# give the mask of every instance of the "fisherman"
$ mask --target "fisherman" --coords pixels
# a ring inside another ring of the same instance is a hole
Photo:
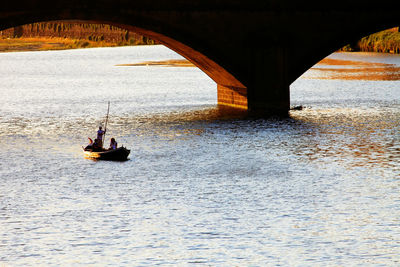
[[[102,130],[102,126],[99,126],[99,130],[97,132],[97,144],[101,149],[103,146],[103,137],[105,133],[106,132]]]
[[[113,138],[111,138],[109,150],[112,150],[117,149],[117,145],[118,145],[115,139]]]

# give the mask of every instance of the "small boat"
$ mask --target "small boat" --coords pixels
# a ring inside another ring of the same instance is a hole
[[[110,107],[110,102],[108,102],[108,108],[106,117],[104,134],[102,137],[100,144],[96,143],[97,138],[94,143],[91,138],[89,138],[90,144],[85,147],[82,147],[84,154],[86,158],[102,160],[125,161],[130,153],[130,150],[124,147],[124,146],[113,149],[103,149],[103,139],[105,139],[105,135],[107,127],[108,120]],[[113,147],[116,147],[117,145],[114,138],[111,138],[111,141],[114,141],[115,143]],[[99,127],[99,131],[102,129]],[[110,146],[111,148],[111,143]]]
[[[93,151],[92,149],[88,148],[84,148],[84,153],[85,157],[92,159],[102,160],[123,161],[127,160],[128,155],[130,154],[130,150],[122,146],[122,147],[117,148],[112,150],[109,150],[103,149],[99,151]]]

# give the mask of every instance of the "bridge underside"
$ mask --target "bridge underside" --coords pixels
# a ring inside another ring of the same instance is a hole
[[[398,26],[400,22],[398,15],[400,4],[399,0],[387,0],[384,5],[367,5],[365,1],[355,0],[339,6],[336,2],[310,0],[296,2],[289,0],[218,0],[193,0],[189,1],[173,0],[82,0],[14,0],[0,5],[0,28],[4,29],[33,22],[57,20],[82,20],[119,26],[148,36],[160,42],[185,57],[209,75],[218,85],[218,100],[220,104],[241,108],[246,108],[257,113],[287,115],[290,104],[289,85],[314,64],[337,49],[362,37],[377,31]]]
[[[218,104],[221,105],[242,109],[248,109],[247,92],[247,88],[231,74],[221,66],[206,56],[175,40],[164,35],[136,27],[121,25],[117,25],[120,27],[127,28],[133,31],[149,37],[165,45],[171,49],[182,55],[203,71],[217,83],[217,94]]]

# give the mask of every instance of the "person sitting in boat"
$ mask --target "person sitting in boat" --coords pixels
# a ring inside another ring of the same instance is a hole
[[[117,143],[115,139],[113,138],[111,138],[109,150],[112,150],[117,149]]]
[[[106,132],[102,130],[102,126],[99,126],[99,130],[97,132],[97,139],[98,145],[101,149],[103,146],[103,137],[105,133]]]
[[[92,146],[92,151],[101,151],[102,149],[101,142],[102,141],[96,138],[94,141],[94,142]]]

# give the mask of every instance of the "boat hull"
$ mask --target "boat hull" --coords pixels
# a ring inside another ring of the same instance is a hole
[[[86,158],[94,159],[99,160],[106,160],[123,161],[127,160],[128,155],[130,154],[130,150],[129,150],[124,147],[120,147],[118,148],[113,150],[95,151],[88,150],[84,150],[84,154]]]

